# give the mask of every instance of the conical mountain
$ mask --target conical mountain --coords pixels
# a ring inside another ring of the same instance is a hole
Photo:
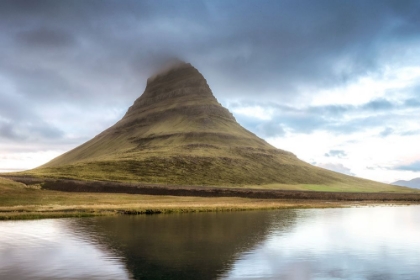
[[[273,149],[273,147],[240,126],[230,112],[220,105],[212,93],[204,77],[192,65],[183,63],[177,65],[165,72],[148,79],[145,91],[134,103],[120,121],[88,142],[48,163],[43,167],[52,167],[83,162],[88,162],[100,160],[137,159],[154,154],[166,157],[170,155],[193,155],[197,150],[212,155],[214,151],[224,146],[266,148]]]
[[[177,184],[186,185],[216,185],[220,186],[270,184],[309,184],[333,186],[382,185],[378,183],[340,174],[313,166],[300,160],[290,152],[277,149],[239,125],[231,113],[220,104],[213,95],[204,77],[192,65],[185,63],[180,63],[170,69],[148,79],[145,91],[133,104],[121,120],[86,143],[54,159],[29,173],[46,176],[101,180],[133,180],[140,182]]]

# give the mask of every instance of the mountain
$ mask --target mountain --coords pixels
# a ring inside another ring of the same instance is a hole
[[[25,172],[28,175],[59,178],[74,178],[86,180],[109,180],[142,182],[163,184],[229,186],[251,186],[262,185],[273,188],[279,184],[283,187],[290,185],[295,189],[305,185],[305,189],[328,190],[379,191],[399,188],[334,172],[313,166],[298,159],[293,153],[275,148],[237,123],[233,115],[217,101],[205,79],[198,70],[188,63],[181,63],[148,79],[145,91],[133,104],[121,120],[89,141],[70,151],[35,169]]]
[[[408,181],[402,180],[397,181],[391,184],[394,185],[406,187],[418,189],[420,189],[420,178],[415,178],[413,179]]]

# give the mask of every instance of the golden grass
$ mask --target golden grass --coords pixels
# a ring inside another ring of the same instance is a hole
[[[179,212],[235,211],[265,209],[298,208],[324,208],[368,205],[370,202],[334,202],[310,200],[292,200],[258,199],[231,197],[197,197],[163,196],[129,194],[91,193],[71,193],[45,190],[41,190],[36,186],[29,186],[6,179],[0,177],[0,219],[34,219],[41,218],[74,217],[127,214],[170,213]]]

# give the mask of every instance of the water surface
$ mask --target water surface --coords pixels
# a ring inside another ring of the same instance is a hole
[[[337,209],[318,209],[189,214],[152,215],[25,221],[10,221],[0,222],[0,279],[420,279],[420,206],[404,206],[400,207],[372,207]]]

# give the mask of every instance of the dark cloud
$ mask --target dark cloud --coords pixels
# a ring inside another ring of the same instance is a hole
[[[258,121],[238,115],[238,120],[253,131],[267,137],[282,136],[288,131],[308,133],[318,129],[346,133],[381,126],[386,121],[393,127],[390,111],[405,108],[419,108],[418,90],[413,89],[413,96],[399,104],[387,99],[374,100],[362,106],[334,105],[300,108],[283,105],[292,100],[297,100],[319,88],[326,89],[347,84],[366,75],[381,76],[385,66],[416,62],[413,51],[420,40],[419,25],[420,2],[391,0],[377,1],[300,1],[190,1],[111,1],[85,0],[65,1],[43,0],[34,1],[6,0],[0,3],[0,116],[5,120],[2,124],[2,137],[10,139],[33,139],[27,135],[67,138],[67,131],[80,129],[80,113],[97,112],[87,123],[99,122],[104,112],[125,110],[143,92],[147,78],[171,60],[178,59],[190,62],[204,74],[217,98],[223,102],[236,99],[256,101],[275,112],[273,119],[268,121]],[[346,122],[340,117],[363,111],[375,114],[366,119],[362,118]],[[63,112],[75,115],[62,116]]]
[[[291,99],[299,87],[323,87],[348,82],[367,73],[375,72],[384,59],[390,60],[403,54],[393,42],[410,41],[419,35],[415,27],[418,20],[413,14],[420,9],[417,1],[405,1],[401,4],[396,1],[355,1],[345,2],[323,1],[266,1],[259,3],[238,1],[181,1],[177,2],[137,1],[91,1],[2,1],[0,8],[2,21],[3,40],[10,36],[20,38],[17,42],[33,46],[46,46],[51,51],[65,46],[71,48],[60,60],[72,59],[76,63],[67,67],[76,67],[82,72],[98,71],[99,77],[91,82],[105,81],[108,74],[119,75],[121,85],[131,80],[137,74],[137,78],[146,78],[166,59],[177,57],[191,62],[203,72],[217,91],[230,88],[235,90],[222,92],[228,96],[253,95],[256,91],[265,95],[275,92]],[[50,54],[39,48],[31,53],[49,58]],[[135,93],[131,92],[127,95],[133,97]]]
[[[71,77],[64,76],[58,71],[51,69],[26,67],[25,65],[12,65],[8,71],[8,76],[10,77],[10,81],[14,81],[16,89],[22,95],[29,99],[28,101],[37,103],[64,100],[71,101],[72,98],[80,100],[81,99],[85,99],[84,97],[94,96],[95,94],[87,95],[87,92],[83,92],[80,87],[78,87],[77,83],[72,84]]]
[[[19,44],[24,44],[30,48],[34,47],[43,48],[54,48],[69,47],[75,44],[75,39],[72,35],[68,33],[63,30],[57,30],[51,29],[47,27],[42,27],[36,30],[26,31],[17,34],[17,39]]]
[[[330,150],[329,152],[325,153],[326,158],[327,157],[331,157],[344,158],[348,155],[347,154],[344,150]]]
[[[393,169],[397,170],[408,171],[412,171],[416,172],[420,171],[420,161],[416,161],[409,164],[404,165],[400,165],[393,168]]]

